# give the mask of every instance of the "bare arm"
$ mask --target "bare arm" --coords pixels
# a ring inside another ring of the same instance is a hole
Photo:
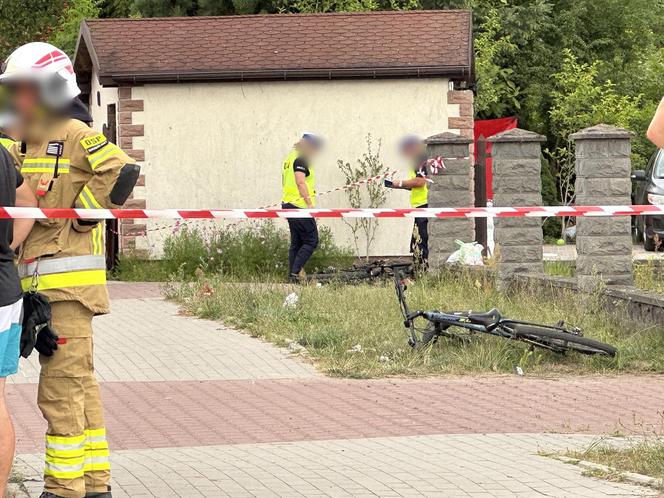
[[[426,178],[418,176],[414,178],[405,180],[399,180],[394,183],[395,187],[403,189],[410,190],[414,188],[424,187],[426,184]]]
[[[19,247],[27,237],[36,221],[33,219],[15,219],[13,225],[13,240],[11,246],[12,251]],[[25,181],[16,191],[16,201],[15,205],[18,207],[37,207],[38,203],[37,199],[32,191]]]
[[[647,132],[647,136],[649,140],[659,148],[664,148],[664,98],[660,103],[657,110],[655,115],[651,123]]]
[[[313,204],[311,201],[306,183],[306,177],[305,173],[296,170],[295,174],[295,178],[299,193],[302,198],[306,203],[308,208],[311,209],[313,208]]]

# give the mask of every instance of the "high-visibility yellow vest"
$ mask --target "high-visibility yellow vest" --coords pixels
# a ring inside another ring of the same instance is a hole
[[[412,188],[410,194],[410,199],[411,207],[418,207],[424,205],[428,203],[428,185],[426,184],[422,187]],[[412,179],[417,177],[417,171],[411,169],[408,174],[408,178]]]
[[[306,202],[302,197],[298,189],[295,177],[294,164],[295,160],[300,156],[298,150],[293,150],[285,159],[283,164],[282,179],[282,185],[283,191],[282,202],[292,204],[300,208],[307,208]],[[315,207],[315,198],[316,194],[315,187],[315,178],[313,165],[308,164],[309,174],[305,179],[305,181],[311,202]]]
[[[12,139],[0,136],[0,146],[3,146],[5,149],[10,150],[11,147],[13,146],[14,142]]]

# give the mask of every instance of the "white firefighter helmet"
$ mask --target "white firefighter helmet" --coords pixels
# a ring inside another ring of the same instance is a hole
[[[0,84],[9,84],[21,82],[32,82],[38,87],[43,104],[54,109],[59,109],[66,106],[81,93],[76,81],[76,77],[71,60],[64,52],[51,44],[40,42],[32,42],[17,48],[7,59],[3,65]]]

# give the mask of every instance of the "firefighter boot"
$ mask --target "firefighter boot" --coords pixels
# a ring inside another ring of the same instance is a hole
[[[112,498],[111,489],[109,485],[106,492],[90,492],[86,493],[85,498]]]

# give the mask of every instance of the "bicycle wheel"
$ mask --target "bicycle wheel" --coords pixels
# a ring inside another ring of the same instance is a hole
[[[516,339],[522,340],[549,349],[559,352],[572,351],[588,355],[605,355],[613,357],[617,354],[617,349],[610,345],[556,328],[526,324],[513,324],[513,328]]]

